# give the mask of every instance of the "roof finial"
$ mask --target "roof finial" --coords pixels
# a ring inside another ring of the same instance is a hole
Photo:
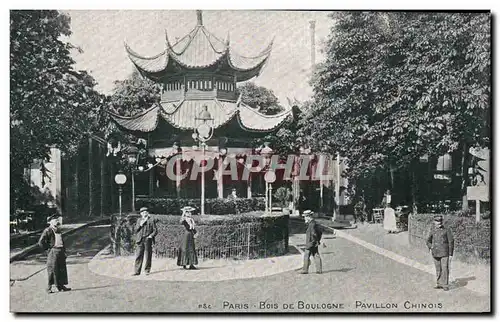
[[[202,10],[196,10],[197,16],[197,25],[201,26],[202,24],[203,26],[202,14]]]

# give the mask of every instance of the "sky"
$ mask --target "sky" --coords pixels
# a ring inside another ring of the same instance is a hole
[[[308,83],[310,75],[311,59],[310,20],[316,21],[315,43],[316,63],[320,62],[324,57],[322,50],[333,23],[327,11],[240,11],[236,10],[214,11],[204,10],[203,15],[203,24],[212,33],[221,39],[226,39],[229,31],[232,48],[241,55],[252,56],[261,52],[274,37],[274,44],[270,59],[260,76],[252,80],[258,85],[271,89],[279,99],[281,104],[287,106],[287,97],[301,101],[310,98],[312,91]],[[96,10],[92,11],[70,10],[65,12],[70,15],[72,34],[68,40],[83,49],[83,53],[74,52],[73,57],[76,62],[76,68],[86,70],[92,74],[98,83],[97,90],[107,94],[112,92],[114,81],[124,79],[133,72],[134,68],[124,49],[124,41],[135,51],[144,56],[152,56],[164,50],[165,30],[167,30],[170,41],[174,42],[177,37],[181,38],[195,28],[197,19],[195,11],[153,10],[142,11],[138,10]]]

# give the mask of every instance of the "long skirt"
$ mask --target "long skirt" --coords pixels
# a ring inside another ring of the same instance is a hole
[[[196,255],[194,236],[193,232],[186,231],[184,235],[178,252],[177,265],[179,266],[183,266],[198,265],[197,253]]]
[[[385,208],[384,213],[384,219],[383,224],[384,230],[388,231],[389,232],[396,232],[398,231],[394,208]]]
[[[68,285],[68,279],[66,263],[66,255],[64,249],[60,248],[51,248],[48,254],[47,261],[48,283],[49,286],[54,285],[58,286]]]

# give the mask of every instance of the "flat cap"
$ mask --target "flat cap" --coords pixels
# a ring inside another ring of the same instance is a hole
[[[434,221],[441,222],[443,221],[443,216],[439,215],[435,215],[434,217]]]
[[[303,213],[304,217],[312,217],[314,213],[312,210],[305,210]]]
[[[146,207],[141,207],[139,212],[148,211],[148,208]]]
[[[47,222],[49,222],[54,219],[58,219],[59,217],[63,217],[58,214],[54,214],[47,217]]]

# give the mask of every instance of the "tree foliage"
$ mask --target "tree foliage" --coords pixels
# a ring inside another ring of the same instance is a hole
[[[238,97],[241,93],[241,100],[246,104],[253,108],[255,108],[260,112],[267,115],[274,115],[279,113],[283,111],[284,109],[279,103],[278,99],[273,92],[273,91],[262,86],[258,86],[252,82],[248,82],[237,88],[237,93]]]
[[[160,88],[157,84],[150,80],[141,76],[136,69],[130,76],[129,78],[121,81],[115,81],[115,86],[112,94],[110,97],[110,106],[113,111],[120,115],[127,116],[131,116],[140,112],[148,109],[160,101]]]
[[[488,146],[490,127],[490,15],[483,13],[354,12],[340,12],[333,17],[336,21],[327,43],[326,62],[318,67],[312,82],[315,99],[307,116],[308,127],[303,127],[303,134],[314,148],[334,153],[338,151],[349,158],[353,177],[375,168],[408,166],[422,155],[437,155],[457,150],[466,145]]]
[[[76,71],[73,66],[74,62],[69,53],[77,48],[62,39],[71,34],[69,17],[56,11],[34,10],[32,11],[11,11],[10,18],[10,128],[11,146],[10,157],[12,194],[16,195],[24,169],[30,165],[34,159],[48,160],[50,147],[55,146],[68,155],[74,154],[81,139],[100,125],[102,108],[105,98],[94,90],[95,80],[85,71]]]

